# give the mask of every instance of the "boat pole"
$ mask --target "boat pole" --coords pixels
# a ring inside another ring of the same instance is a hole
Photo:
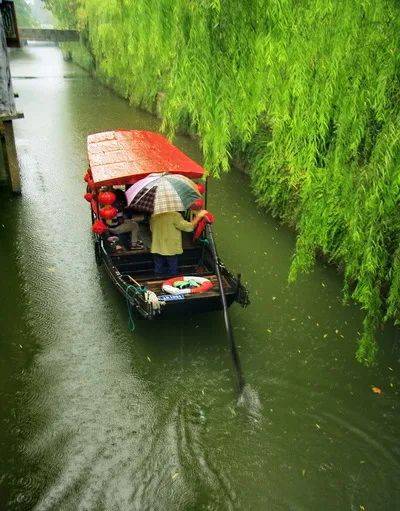
[[[242,371],[239,355],[234,338],[227,304],[225,292],[223,286],[219,265],[218,257],[214,241],[210,224],[206,223],[206,232],[215,264],[215,269],[218,282],[223,310],[224,319],[227,336],[229,342],[231,355],[236,376],[236,386],[239,397],[241,396],[245,385],[244,377]]]

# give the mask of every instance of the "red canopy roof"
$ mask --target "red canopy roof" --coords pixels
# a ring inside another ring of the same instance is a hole
[[[107,185],[131,184],[151,173],[159,173],[164,172],[181,174],[191,178],[199,178],[203,176],[205,170],[192,160],[160,134],[148,131],[128,130],[117,130],[89,135],[87,139],[88,156],[93,180],[96,187]]]

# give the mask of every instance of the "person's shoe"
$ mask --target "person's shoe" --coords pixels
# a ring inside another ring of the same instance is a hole
[[[142,250],[144,249],[144,245],[142,241],[137,241],[136,243],[131,245],[131,250]]]

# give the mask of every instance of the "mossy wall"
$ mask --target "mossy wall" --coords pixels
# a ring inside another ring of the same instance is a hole
[[[397,0],[154,0],[47,0],[62,24],[79,28],[94,67],[133,103],[152,109],[158,91],[164,91],[163,126],[169,135],[182,126],[199,134],[207,168],[215,175],[228,171],[232,154],[239,154],[248,162],[254,191],[260,204],[298,228],[298,239],[289,279],[312,268],[317,250],[344,267],[345,294],[359,302],[366,313],[363,334],[357,352],[358,359],[370,364],[376,353],[374,334],[377,325],[391,318],[398,319],[400,302],[399,122],[400,118],[400,5]]]

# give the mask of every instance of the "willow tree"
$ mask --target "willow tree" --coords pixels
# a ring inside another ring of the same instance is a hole
[[[39,25],[32,13],[30,5],[24,0],[14,0],[18,24],[23,27],[35,27]]]
[[[365,311],[364,327],[356,357],[367,364],[373,362],[377,348],[373,335],[378,324],[389,319],[398,320],[400,303],[399,148],[400,4],[395,0],[212,0],[76,0],[47,0],[63,23],[81,28],[99,73],[135,104],[153,108],[157,92],[164,91],[163,128],[171,135],[181,126],[199,133],[207,169],[216,176],[229,169],[231,155],[239,152],[248,162],[254,191],[260,204],[298,228],[297,246],[289,278],[293,280],[299,272],[311,270],[317,250],[344,267],[345,295],[359,302]]]

